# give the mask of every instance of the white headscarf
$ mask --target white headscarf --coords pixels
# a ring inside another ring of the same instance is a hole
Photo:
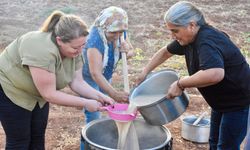
[[[121,8],[113,6],[112,6],[103,10],[96,19],[94,23],[94,26],[98,28],[98,31],[102,40],[104,44],[104,52],[103,65],[103,69],[107,66],[108,60],[108,43],[105,34],[105,32],[109,32],[124,31],[128,29],[128,19],[126,11],[125,11]],[[119,59],[120,54],[118,48],[120,45],[119,41],[117,40],[115,44],[116,44],[115,50],[114,53],[114,65],[116,65]]]

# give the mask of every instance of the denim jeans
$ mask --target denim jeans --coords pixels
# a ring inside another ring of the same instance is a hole
[[[214,111],[216,110],[212,110],[211,115],[211,120],[210,133],[209,142],[210,150],[240,150],[240,145],[244,139],[246,135],[247,129],[247,123],[248,117],[249,107],[236,111],[230,112],[223,112],[225,113]]]
[[[247,132],[246,141],[244,148],[244,150],[250,150],[250,107],[249,109],[248,122]]]
[[[6,135],[6,150],[44,150],[45,148],[44,144],[45,138],[45,132],[47,124],[49,109],[49,105],[47,102],[43,108],[40,108],[38,104],[36,106],[33,111],[29,111],[14,104],[4,93],[0,88],[0,120],[4,131]]]

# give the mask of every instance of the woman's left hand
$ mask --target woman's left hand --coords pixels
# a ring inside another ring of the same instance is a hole
[[[115,102],[112,98],[106,95],[102,94],[98,95],[98,101],[102,103],[104,106],[104,104],[108,104],[113,105]]]

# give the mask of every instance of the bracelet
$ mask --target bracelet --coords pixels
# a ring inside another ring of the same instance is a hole
[[[183,92],[185,88],[181,85],[179,81],[180,81],[180,77],[177,82],[177,85]]]

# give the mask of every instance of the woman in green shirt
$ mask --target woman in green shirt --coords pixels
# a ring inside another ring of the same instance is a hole
[[[58,11],[54,11],[47,19],[40,30],[27,33],[18,38],[14,41],[1,53],[0,58],[0,120],[6,135],[6,149],[26,149],[35,149],[39,150],[44,148],[45,131],[48,119],[49,103],[75,107],[83,107],[89,111],[99,111],[105,103],[111,104],[115,101],[92,88],[83,80],[81,72],[83,61],[81,51],[85,44],[88,33],[86,24],[78,17],[73,15],[66,15]],[[75,92],[81,96],[74,96],[65,93],[59,90],[67,86],[67,85]]]

